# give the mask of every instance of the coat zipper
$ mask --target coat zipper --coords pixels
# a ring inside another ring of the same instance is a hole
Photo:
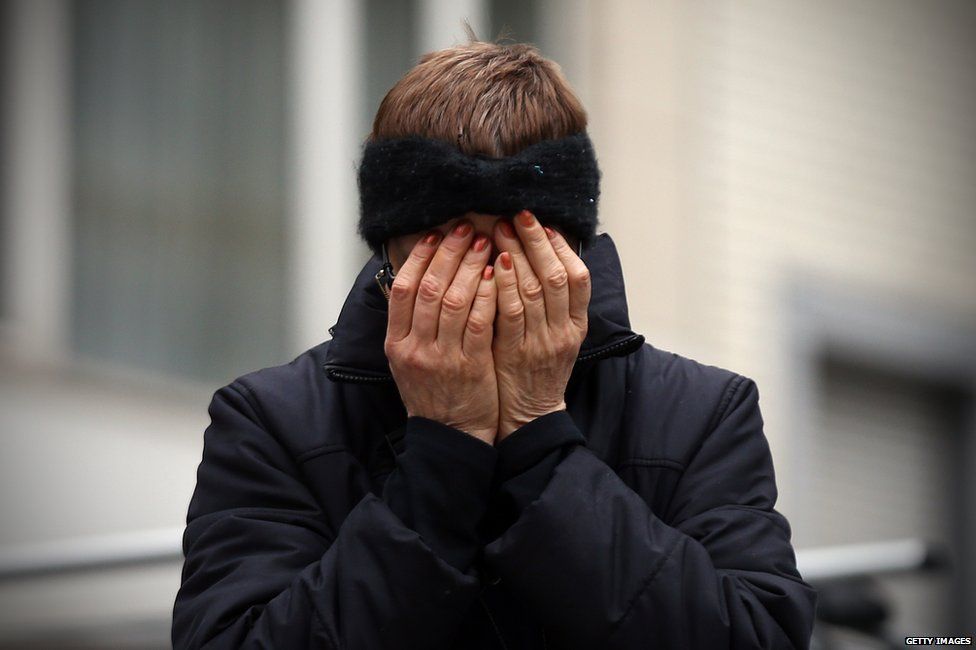
[[[374,276],[374,277],[380,289],[387,301],[390,299],[390,291],[389,286],[391,274],[388,270],[386,265],[382,266]]]
[[[491,624],[502,650],[508,650],[508,647],[494,618],[491,613],[489,608],[481,595],[478,596],[479,600]],[[543,649],[544,650],[548,650],[548,645],[545,628],[541,628]]]
[[[508,647],[504,640],[499,628],[486,603],[484,600],[482,595],[479,595],[478,598],[489,620],[501,647],[504,650],[508,650]]]

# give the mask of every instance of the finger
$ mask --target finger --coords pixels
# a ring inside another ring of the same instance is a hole
[[[525,311],[524,326],[526,334],[530,334],[540,328],[548,330],[544,291],[542,285],[533,270],[515,230],[509,222],[501,220],[496,227],[500,236],[495,237],[500,251],[507,251],[510,255],[517,279],[517,287]]]
[[[466,324],[463,336],[462,348],[465,354],[472,357],[481,357],[491,353],[497,297],[497,290],[493,272],[493,266],[489,265],[484,267],[473,303]]]
[[[484,235],[479,235],[474,238],[442,300],[437,337],[438,341],[448,346],[452,345],[458,347],[462,346],[465,329],[476,293],[490,252],[489,239]]]
[[[463,221],[456,225],[443,240],[419,283],[416,301],[413,312],[411,335],[421,342],[431,342],[436,339],[443,296],[453,279],[461,260],[469,247],[473,230],[471,222]]]
[[[550,240],[556,253],[566,268],[569,279],[569,315],[572,321],[582,330],[586,329],[589,302],[591,298],[591,281],[590,272],[583,261],[572,248],[561,234],[553,229],[553,235]]]
[[[569,323],[569,294],[568,273],[561,259],[556,255],[547,232],[531,212],[523,210],[514,221],[523,248],[535,275],[542,284],[544,295],[547,321],[551,327],[563,327]]]
[[[521,344],[525,335],[525,311],[523,302],[518,290],[518,280],[510,252],[505,251],[499,254],[494,265],[494,277],[497,290],[497,301],[496,338],[498,344],[510,348]]]
[[[432,231],[417,242],[401,268],[396,274],[391,287],[388,311],[388,337],[395,342],[407,337],[410,332],[418,285],[436,252],[440,238],[440,232]]]

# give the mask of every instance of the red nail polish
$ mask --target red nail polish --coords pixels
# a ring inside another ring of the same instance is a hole
[[[512,238],[516,237],[515,231],[510,223],[506,221],[502,221],[499,223],[499,227],[505,237]]]
[[[455,227],[454,232],[455,236],[464,237],[469,233],[471,229],[471,224],[467,222],[462,222]]]
[[[424,237],[423,242],[428,245],[432,245],[438,241],[440,234],[436,232],[432,232]]]
[[[524,210],[519,213],[518,217],[523,226],[531,226],[534,220],[534,216],[528,210]]]
[[[497,259],[501,264],[503,268],[507,270],[511,270],[513,266],[512,260],[510,255],[507,251],[500,254]]]
[[[550,239],[554,239],[556,235],[555,231],[551,228],[547,226],[543,226],[547,234]]]
[[[484,268],[483,274],[483,278],[486,280],[491,280],[493,276],[493,266],[489,265]]]
[[[488,238],[483,234],[476,237],[473,243],[473,247],[475,251],[479,252],[483,251],[486,247],[488,243]]]

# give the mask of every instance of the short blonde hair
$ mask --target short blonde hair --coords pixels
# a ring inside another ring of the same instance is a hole
[[[466,44],[428,53],[392,87],[383,99],[376,114],[369,140],[419,136],[447,141],[468,155],[480,154],[492,157],[510,156],[537,142],[568,136],[585,130],[587,123],[586,112],[564,76],[558,64],[542,55],[536,47],[528,44],[501,44],[473,40]]]

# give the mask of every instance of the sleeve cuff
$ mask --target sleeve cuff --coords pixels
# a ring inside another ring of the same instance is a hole
[[[467,570],[480,549],[478,526],[486,512],[498,453],[494,447],[460,430],[426,418],[415,416],[407,419],[404,437],[405,449],[397,459],[397,467],[388,479],[383,491],[384,500],[405,525],[417,532],[437,555],[462,572]]]
[[[495,446],[498,452],[497,481],[503,482],[526,471],[554,451],[568,445],[585,444],[585,439],[566,410],[561,410],[540,417],[520,427]]]
[[[585,443],[585,438],[567,412],[563,410],[540,417],[521,427],[497,444],[498,460],[490,508],[483,527],[485,540],[489,542],[500,536],[520,517],[523,510],[540,497],[548,484],[557,465],[577,446]]]
[[[432,458],[442,459],[441,465],[448,469],[456,468],[454,473],[473,472],[475,482],[490,482],[495,466],[498,454],[495,447],[463,431],[424,417],[414,416],[407,419],[404,435],[406,450]],[[456,478],[451,476],[452,483]]]

